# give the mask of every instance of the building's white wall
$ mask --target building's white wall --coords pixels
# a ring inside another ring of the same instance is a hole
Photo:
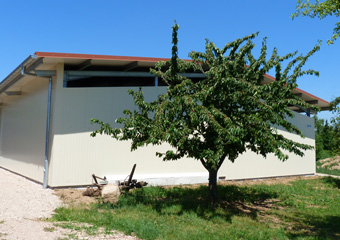
[[[92,180],[91,175],[106,176],[111,180],[121,179],[130,173],[133,163],[137,164],[135,175],[137,179],[146,179],[166,177],[169,181],[161,181],[165,183],[182,183],[186,181],[178,181],[181,177],[188,180],[192,175],[192,179],[208,180],[207,172],[199,162],[192,159],[185,159],[169,162],[164,162],[159,158],[155,156],[155,152],[168,150],[167,145],[144,147],[130,153],[130,142],[119,142],[107,136],[98,136],[92,139],[89,134],[98,127],[90,124],[90,118],[97,118],[105,122],[114,123],[115,119],[121,117],[124,109],[130,109],[134,107],[132,97],[126,93],[128,89],[139,89],[130,87],[94,88],[63,88],[62,83],[63,64],[59,64],[57,68],[57,81],[53,88],[54,94],[51,137],[51,158],[48,185],[53,186],[80,185],[90,184]],[[243,155],[233,163],[226,160],[219,172],[219,176],[224,176],[228,179],[239,179],[315,173],[315,153],[311,149],[303,158],[290,154],[290,159],[283,163],[270,154],[266,159],[253,153],[247,153]],[[313,119],[297,114],[292,121],[300,127],[308,138],[302,140],[310,145],[314,145],[314,128]],[[145,87],[143,90],[148,99],[153,99],[160,93],[165,91],[165,87]],[[296,140],[301,140],[294,134],[284,132],[282,133]]]
[[[219,170],[219,176],[228,179],[242,179],[257,178],[281,176],[309,174],[315,174],[315,149],[305,151],[305,155],[301,157],[289,152],[289,159],[284,162],[280,161],[274,154],[270,154],[265,158],[252,152],[247,152],[236,159],[234,163],[226,160]],[[315,140],[314,119],[295,112],[295,117],[289,120],[300,129],[306,137],[302,138],[295,134],[289,133],[282,129],[277,131],[286,137],[298,142],[310,145],[315,147]]]
[[[44,78],[35,78],[30,83],[21,87],[22,95],[16,96],[7,96],[4,94],[0,97],[3,104],[1,108],[0,126],[0,166],[23,175],[37,181],[42,182],[43,178],[44,151],[45,143],[46,116],[47,108],[47,96],[48,80]]]
[[[105,122],[109,122],[114,124],[115,119],[121,117],[124,109],[130,109],[134,107],[132,98],[127,92],[128,88],[138,90],[138,87],[87,88],[62,88],[62,70],[63,66],[60,64],[57,69],[58,74],[57,81],[54,92],[55,98],[52,109],[53,109],[51,127],[51,142],[52,146],[50,167],[48,184],[51,186],[72,185],[79,185],[90,184],[92,181],[91,175],[114,177],[118,175],[125,176],[129,174],[133,165],[137,163],[136,175],[141,174],[147,176],[154,174],[158,174],[201,173],[205,175],[205,169],[201,166],[200,162],[189,159],[185,159],[177,161],[164,162],[159,158],[155,156],[155,151],[164,151],[168,149],[166,145],[144,147],[130,153],[130,143],[117,141],[108,136],[98,136],[94,138],[90,137],[90,133],[99,126],[89,124],[91,118],[97,118]],[[167,90],[163,87],[156,88],[152,87],[146,87],[142,89],[149,99],[155,98],[160,92]]]

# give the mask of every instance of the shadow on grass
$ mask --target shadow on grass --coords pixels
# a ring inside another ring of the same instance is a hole
[[[311,236],[317,239],[340,239],[340,216],[334,216],[316,217],[311,215],[305,214],[300,214],[299,216],[293,217],[288,220],[293,223],[288,233],[289,239],[301,239],[301,237]],[[299,219],[304,217],[304,220]]]
[[[340,190],[340,180],[339,178],[327,177],[323,177],[322,180],[324,183],[329,184],[333,187],[339,188]]]
[[[155,187],[141,189],[137,189],[133,191],[121,198],[117,207],[128,206],[135,206],[139,204],[145,205],[151,207],[160,214],[168,214],[181,215],[187,213],[194,213],[198,216],[207,220],[218,217],[230,221],[233,215],[239,215],[248,216],[256,220],[258,211],[257,206],[264,207],[270,204],[270,199],[274,199],[279,195],[275,192],[262,189],[257,190],[245,187],[230,185],[218,186],[219,200],[216,206],[212,206],[208,199],[208,186],[201,186],[194,188],[175,187],[171,188]]]
[[[320,219],[311,218],[310,222],[313,227],[314,225],[314,231],[319,238],[327,236],[329,238],[336,239],[340,239],[340,217],[338,216],[327,216],[327,217]]]

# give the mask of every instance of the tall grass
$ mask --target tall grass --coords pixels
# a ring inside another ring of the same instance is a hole
[[[86,208],[76,207],[58,209],[53,217],[53,221],[83,222],[98,227],[103,227],[108,231],[116,229],[128,234],[134,233],[138,237],[144,239],[340,239],[340,193],[339,189],[340,180],[331,178],[300,180],[287,184],[266,185],[262,184],[247,186],[228,185],[218,186],[220,201],[218,207],[213,207],[205,200],[208,191],[206,186],[192,187],[176,187],[172,188],[150,187],[136,190],[122,197],[117,206],[96,204]]]

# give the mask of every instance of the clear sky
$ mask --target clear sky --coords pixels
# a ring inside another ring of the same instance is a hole
[[[339,58],[340,48],[340,39],[333,45],[328,46],[326,42],[331,36],[334,25],[338,19],[334,18],[328,18],[321,20],[300,17],[292,20],[290,16],[295,10],[296,0],[281,1],[271,0],[216,0],[212,1],[192,0],[164,0],[126,1],[104,0],[96,1],[82,0],[34,1],[0,0],[0,51],[2,55],[0,59],[0,80],[3,79],[27,57],[37,51],[73,53],[103,54],[112,55],[152,57],[171,57],[171,28],[175,18],[180,26],[179,35],[179,56],[186,59],[190,50],[203,51],[205,46],[205,37],[214,42],[218,47],[222,47],[229,42],[254,32],[260,31],[255,52],[259,52],[263,37],[268,37],[267,42],[270,52],[275,46],[281,56],[296,50],[303,54],[307,54],[319,40],[323,41],[321,49],[305,64],[305,70],[310,68],[320,71],[320,77],[308,76],[298,79],[299,88],[328,101],[340,95],[340,62]],[[318,115],[323,118],[331,118],[330,112],[325,112]]]

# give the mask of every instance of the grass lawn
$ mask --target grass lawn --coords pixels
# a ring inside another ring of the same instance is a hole
[[[71,223],[89,223],[92,230],[102,227],[109,231],[115,229],[128,234],[134,233],[138,238],[145,239],[340,239],[340,179],[311,177],[299,179],[293,181],[268,183],[264,181],[258,181],[250,183],[226,183],[218,186],[220,201],[218,207],[214,208],[205,200],[208,190],[206,186],[195,186],[164,188],[158,187],[149,187],[133,191],[121,198],[117,206],[94,204],[90,206],[76,207],[65,207],[57,209],[52,221],[58,222],[62,221],[65,227],[72,227]]]
[[[332,175],[340,176],[340,170],[335,169],[333,170],[326,168],[322,168],[317,166],[316,171],[318,173],[322,173]]]

